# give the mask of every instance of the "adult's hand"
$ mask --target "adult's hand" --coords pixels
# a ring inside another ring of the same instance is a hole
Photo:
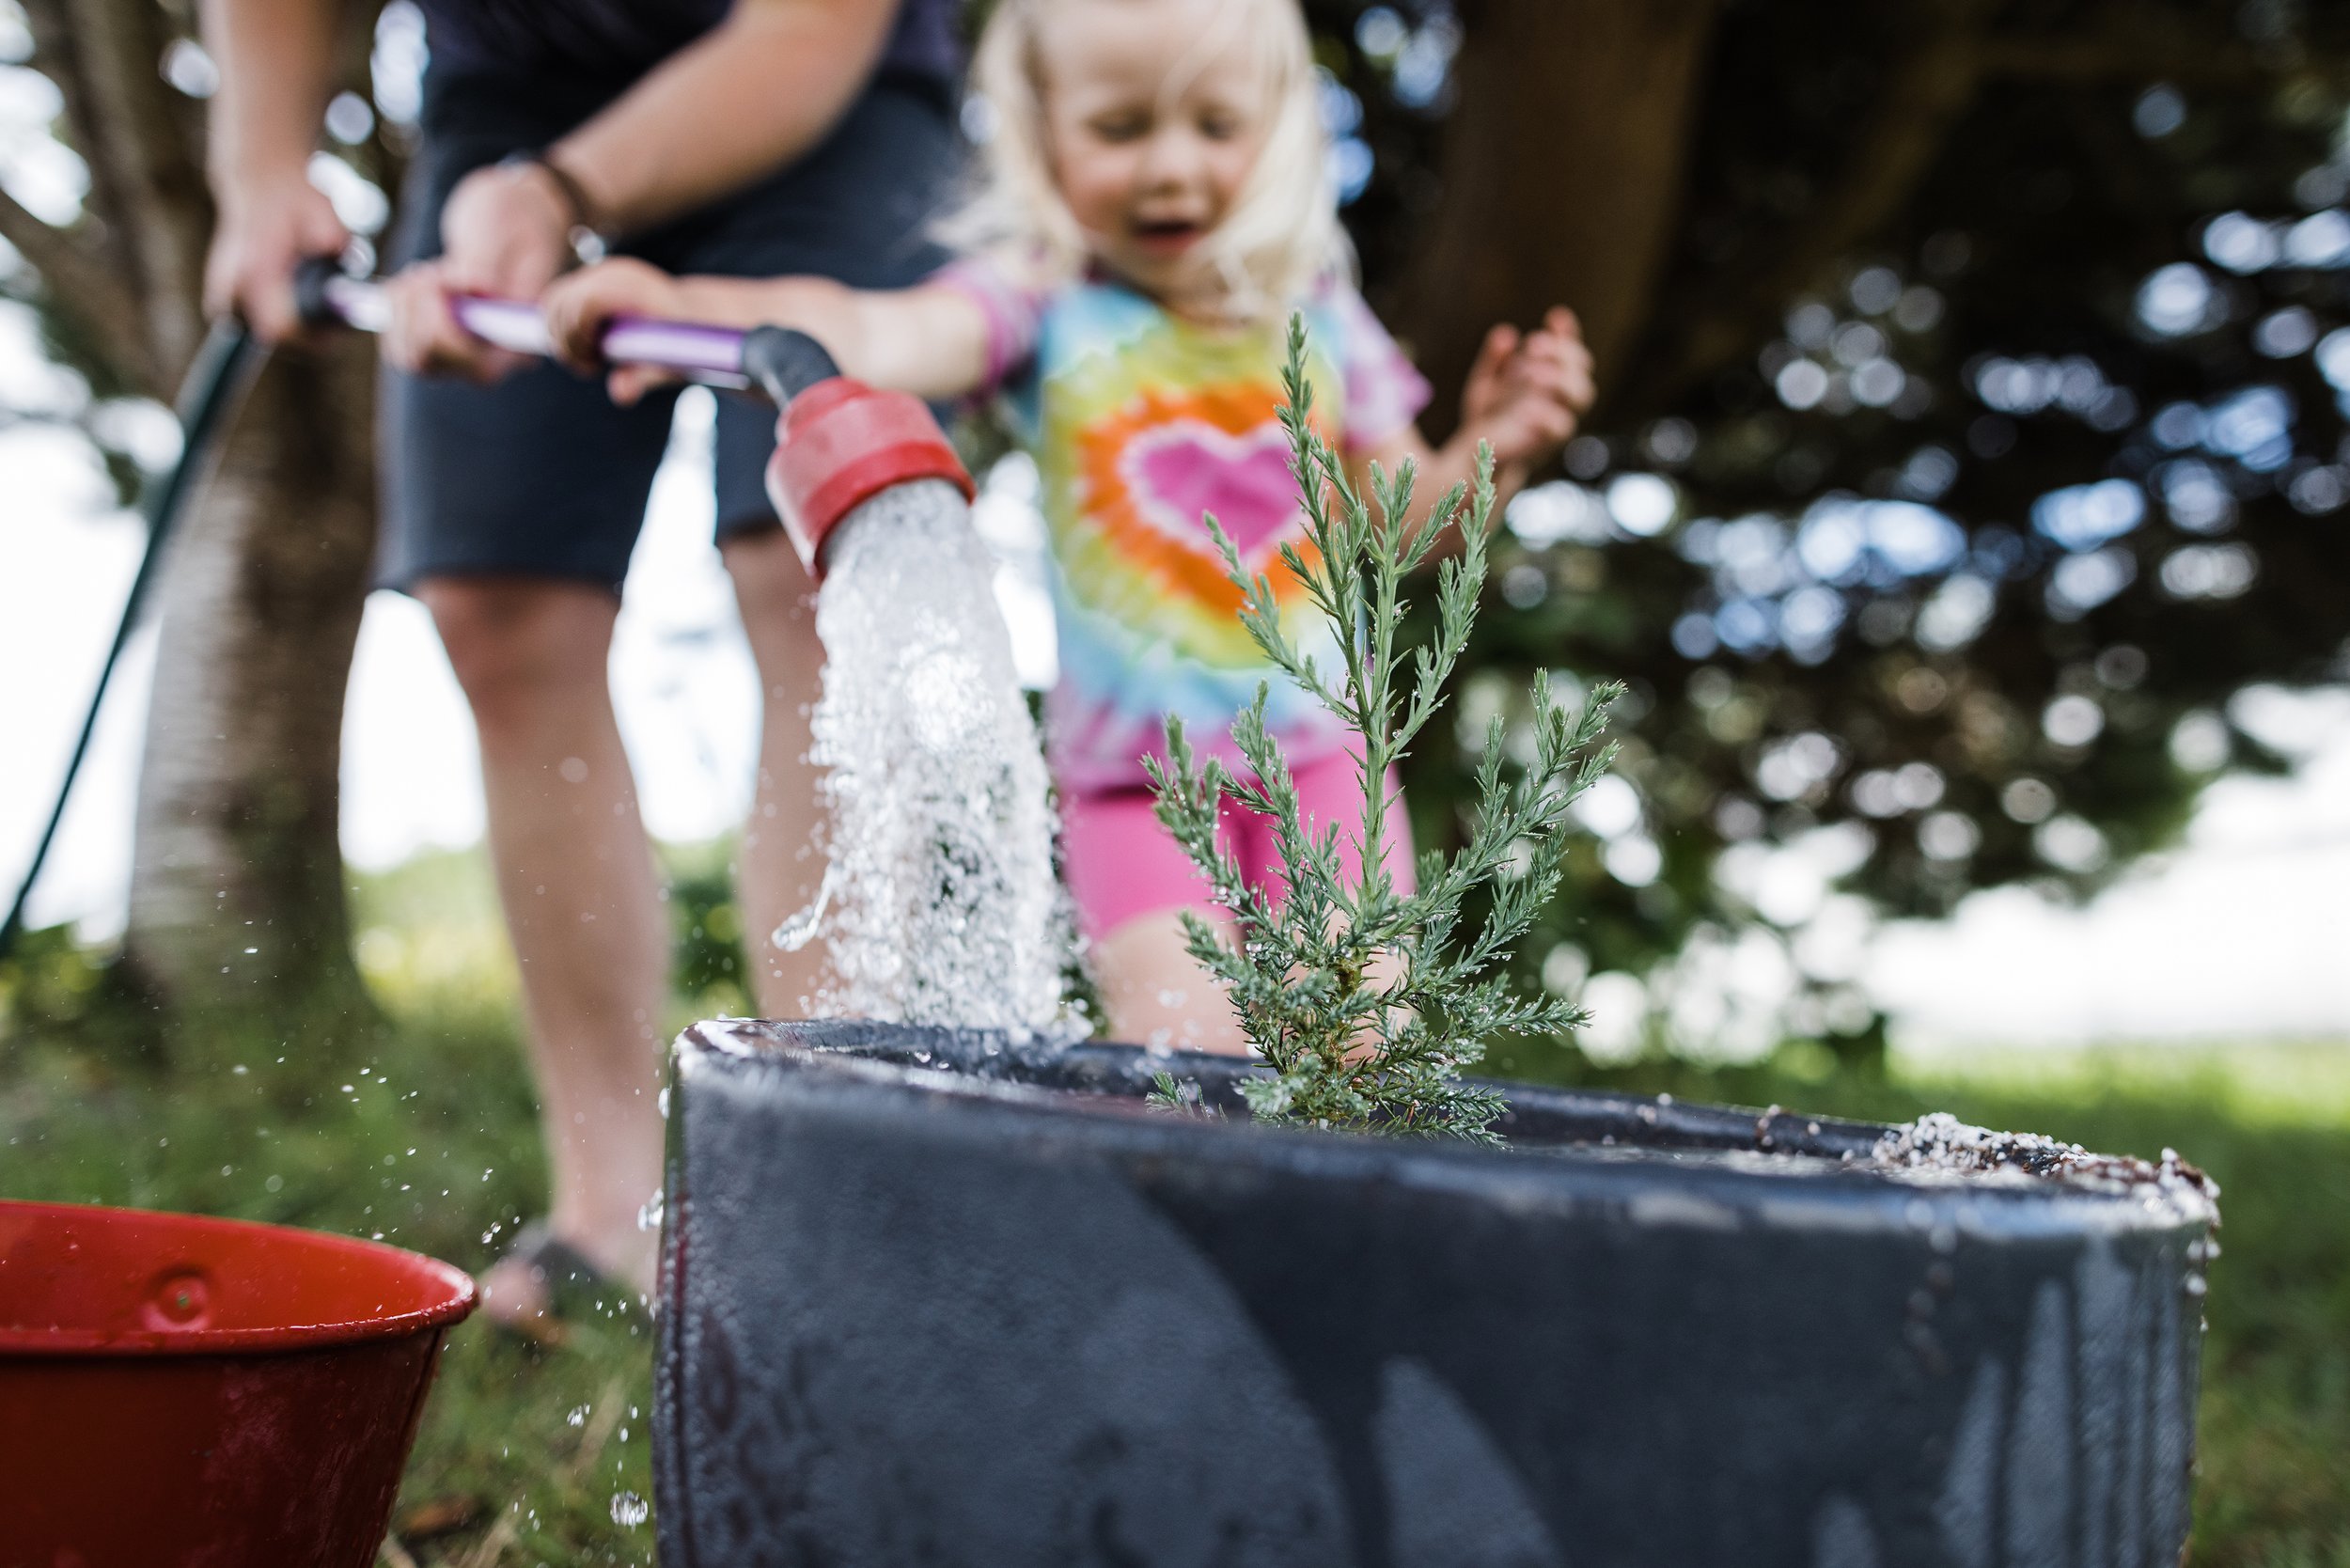
[[[544,168],[528,164],[481,168],[468,175],[453,189],[442,213],[443,256],[404,268],[387,288],[392,318],[383,344],[388,359],[402,369],[417,373],[455,373],[481,383],[494,382],[529,360],[489,345],[460,327],[451,309],[450,295],[476,292],[534,302],[572,259],[569,235],[575,218],[563,189]]]
[[[297,265],[307,259],[338,254],[350,239],[327,197],[297,168],[270,180],[224,182],[219,219],[206,262],[204,303],[209,315],[238,313],[261,340],[274,344],[297,335],[302,327],[291,285]]]

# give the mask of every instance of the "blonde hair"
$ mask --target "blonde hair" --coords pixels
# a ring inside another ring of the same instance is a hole
[[[1239,16],[1268,87],[1267,132],[1257,159],[1222,222],[1200,243],[1200,256],[1228,291],[1227,312],[1245,321],[1277,316],[1330,277],[1351,275],[1353,254],[1337,213],[1309,38],[1296,0],[1222,0],[1222,11]],[[941,241],[961,253],[995,258],[1038,285],[1051,287],[1083,276],[1093,250],[1057,185],[1046,127],[1041,39],[1049,10],[1079,0],[998,0],[977,43],[972,85],[987,114],[976,188],[964,203],[936,227]],[[1203,48],[1222,32],[1217,27],[1202,30]]]

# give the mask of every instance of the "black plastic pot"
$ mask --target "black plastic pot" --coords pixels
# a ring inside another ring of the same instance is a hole
[[[661,1560],[671,1568],[753,1564],[1480,1568],[1801,1564],[1810,1568],[2129,1568],[2175,1562],[2186,1531],[2207,1200],[2192,1185],[1891,1174],[1856,1168],[1883,1128],[1512,1085],[1510,1152],[1171,1117],[1140,1104],[1157,1059],[1123,1046],[1048,1052],[985,1036],[875,1026],[701,1024],[680,1042],[671,1119],[655,1437]],[[1232,1064],[1186,1057],[1171,1065],[1231,1105]]]

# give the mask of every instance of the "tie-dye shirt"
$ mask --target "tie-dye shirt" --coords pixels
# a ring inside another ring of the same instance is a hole
[[[964,260],[938,277],[979,302],[990,321],[990,389],[1001,392],[1038,466],[1052,553],[1061,680],[1047,699],[1048,737],[1061,787],[1094,792],[1145,784],[1144,756],[1164,753],[1164,717],[1179,713],[1197,750],[1233,759],[1229,726],[1266,682],[1269,724],[1293,763],[1329,755],[1345,742],[1340,723],[1261,654],[1238,619],[1241,602],[1201,518],[1212,511],[1239,549],[1246,567],[1271,577],[1290,637],[1327,671],[1340,668],[1333,631],[1277,556],[1282,542],[1305,545],[1305,525],[1279,418],[1285,321],[1230,328],[1186,321],[1130,288],[1098,277],[1047,291],[1020,289],[987,262]],[[1333,285],[1305,303],[1315,421],[1343,454],[1375,449],[1409,429],[1429,389],[1353,288]]]

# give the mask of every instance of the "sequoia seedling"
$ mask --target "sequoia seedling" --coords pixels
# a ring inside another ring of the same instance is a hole
[[[1418,528],[1410,525],[1415,471],[1407,462],[1391,477],[1372,466],[1368,503],[1312,423],[1302,318],[1292,318],[1283,415],[1311,550],[1282,545],[1281,560],[1342,635],[1343,669],[1324,671],[1285,635],[1270,580],[1246,571],[1234,544],[1212,515],[1205,521],[1243,597],[1242,620],[1259,648],[1354,733],[1364,796],[1358,823],[1305,823],[1289,766],[1265,724],[1266,688],[1235,720],[1231,735],[1253,777],[1195,757],[1177,716],[1167,720],[1167,760],[1149,760],[1160,818],[1236,918],[1236,942],[1187,913],[1188,950],[1225,984],[1246,1036],[1272,1072],[1245,1080],[1241,1089],[1256,1119],[1400,1134],[1451,1135],[1492,1143],[1501,1096],[1461,1079],[1496,1036],[1563,1033],[1585,1020],[1566,1000],[1518,996],[1504,971],[1512,949],[1559,886],[1568,805],[1606,768],[1614,750],[1596,744],[1618,686],[1601,687],[1577,712],[1554,701],[1545,678],[1536,680],[1533,760],[1507,779],[1502,722],[1494,719],[1480,766],[1474,828],[1462,851],[1422,855],[1417,892],[1401,894],[1384,866],[1391,767],[1442,705],[1445,684],[1466,643],[1486,571],[1486,532],[1495,500],[1490,449],[1480,448],[1474,486],[1454,485]],[[1214,838],[1218,810],[1226,798],[1271,822],[1285,867],[1285,890],[1251,886]],[[1461,550],[1438,567],[1436,636],[1407,655],[1397,647],[1405,578],[1427,559],[1448,527],[1461,531]],[[1490,888],[1485,917],[1473,932],[1462,926],[1470,895]],[[1357,836],[1359,873],[1340,871],[1340,832]]]

